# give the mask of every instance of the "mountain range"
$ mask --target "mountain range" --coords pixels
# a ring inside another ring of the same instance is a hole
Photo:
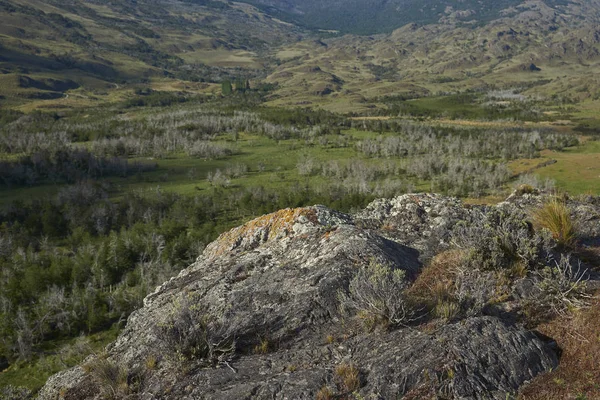
[[[116,0],[108,3],[88,0],[0,0],[0,86],[4,104],[21,104],[28,101],[63,98],[67,91],[90,104],[122,98],[125,94],[114,90],[124,85],[149,85],[166,90],[218,91],[222,80],[242,78],[274,85],[270,100],[273,105],[304,105],[348,111],[381,107],[380,98],[386,96],[417,97],[439,93],[453,93],[468,90],[516,89],[527,94],[560,96],[579,99],[596,95],[600,87],[596,74],[600,51],[600,1],[535,0],[527,1],[507,0],[498,2],[390,0],[337,0],[329,2],[256,0],[229,2],[217,0]],[[193,86],[189,82],[204,82],[208,84]]]

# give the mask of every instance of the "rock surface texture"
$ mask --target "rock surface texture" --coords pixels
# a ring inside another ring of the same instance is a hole
[[[474,315],[431,329],[425,329],[418,324],[387,329],[365,330],[339,312],[339,293],[348,291],[349,283],[360,269],[376,263],[403,270],[409,283],[421,273],[423,255],[431,245],[442,246],[448,239],[448,232],[461,221],[468,222],[485,210],[465,207],[456,199],[430,195],[406,195],[390,200],[377,200],[355,216],[336,212],[321,206],[284,210],[254,220],[225,234],[208,246],[195,263],[145,298],[144,307],[132,314],[118,340],[107,348],[107,363],[128,377],[111,389],[115,397],[137,399],[314,399],[328,387],[341,398],[395,399],[419,393],[420,388],[432,387],[446,398],[467,399],[505,399],[534,377],[557,366],[559,360],[552,347],[521,326],[490,315]],[[51,378],[39,394],[39,400],[75,400],[104,398],[111,383],[99,379],[88,371],[95,361],[92,357],[83,365],[58,374]],[[173,329],[175,318],[183,318],[182,309],[187,315],[204,316],[216,334],[202,336],[213,350],[208,363],[185,355],[184,333]],[[345,381],[339,365],[351,366],[358,376],[354,385]],[[175,346],[166,343],[170,331]],[[174,349],[183,350],[178,358],[172,354]]]

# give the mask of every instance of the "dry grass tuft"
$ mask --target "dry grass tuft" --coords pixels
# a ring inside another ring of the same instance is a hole
[[[439,301],[436,305],[433,311],[435,316],[446,321],[451,321],[457,317],[460,312],[460,306],[458,303],[451,301]]]
[[[522,390],[519,396],[520,400],[591,399],[600,399],[600,336],[600,295],[597,294],[591,307],[577,311],[572,315],[564,315],[538,327],[539,332],[555,340],[562,351],[559,368],[553,371],[538,377]]]
[[[316,400],[331,400],[335,398],[335,394],[329,387],[325,386],[318,391],[316,396]]]
[[[254,349],[254,354],[266,354],[270,351],[271,347],[271,344],[268,339],[261,339],[260,343],[255,346]]]
[[[559,244],[565,247],[569,247],[574,244],[576,237],[575,227],[571,217],[570,212],[565,202],[558,199],[552,199],[544,204],[542,207],[534,211],[532,215],[534,223],[537,226],[548,230]]]
[[[458,250],[449,250],[439,254],[432,259],[429,265],[425,267],[413,285],[408,289],[407,294],[408,298],[414,303],[418,304],[431,311],[433,316],[448,321],[453,319],[460,313],[460,306],[456,301],[454,293],[457,268],[464,264],[466,257],[464,251]]]
[[[355,365],[348,363],[342,363],[335,368],[335,374],[338,381],[340,385],[340,388],[347,392],[354,392],[360,388],[360,382],[359,369]]]
[[[145,366],[147,370],[155,370],[157,366],[158,361],[156,357],[157,356],[151,355],[145,360]]]
[[[100,355],[83,366],[84,371],[89,374],[100,390],[100,391],[104,399],[115,399],[122,398],[130,394],[131,392],[128,382],[128,373],[122,367],[108,359],[106,355]]]

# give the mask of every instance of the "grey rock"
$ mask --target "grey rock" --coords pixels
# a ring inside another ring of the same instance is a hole
[[[557,357],[552,349],[530,332],[495,317],[472,317],[429,333],[410,327],[388,331],[363,332],[339,315],[338,292],[347,292],[349,283],[358,270],[375,262],[406,271],[407,279],[412,279],[420,272],[419,252],[436,230],[447,230],[458,221],[470,219],[471,211],[455,199],[429,195],[409,196],[377,201],[355,216],[339,213],[321,206],[284,210],[257,219],[222,235],[206,249],[194,264],[158,288],[145,299],[143,308],[133,313],[116,342],[107,347],[108,359],[129,371],[143,371],[143,381],[131,399],[313,399],[323,386],[336,387],[335,367],[341,363],[351,363],[360,370],[361,386],[358,392],[366,398],[394,399],[421,385],[432,385],[438,392],[457,399],[505,399],[507,393],[515,393],[521,385],[557,365]],[[189,301],[222,324],[228,335],[236,336],[237,350],[234,357],[221,360],[208,367],[189,362],[183,369],[172,367],[159,332],[161,324],[166,324],[180,305]],[[53,376],[39,394],[39,400],[57,399],[74,400],[99,398],[99,389],[80,366]],[[268,339],[273,348],[266,354],[254,354],[253,348],[262,339]],[[149,357],[157,357],[157,367],[150,371],[143,370]],[[337,340],[325,340],[329,335]]]

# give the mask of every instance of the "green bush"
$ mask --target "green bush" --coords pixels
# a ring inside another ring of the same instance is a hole
[[[360,268],[350,283],[347,292],[339,291],[338,296],[342,313],[348,315],[356,315],[364,322],[366,327],[371,328],[377,325],[390,326],[398,326],[408,324],[414,318],[414,311],[404,295],[407,284],[405,271],[372,262],[367,268]]]

